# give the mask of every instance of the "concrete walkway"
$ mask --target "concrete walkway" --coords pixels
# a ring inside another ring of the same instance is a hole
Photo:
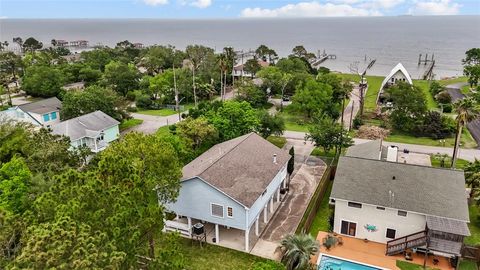
[[[441,147],[410,144],[391,142],[383,141],[383,145],[387,146],[392,145],[398,146],[400,151],[407,149],[412,152],[427,154],[436,154],[438,153],[443,154],[447,154],[451,156],[453,152],[453,148],[447,147]],[[465,149],[461,148],[459,151],[459,158],[463,159],[474,162],[475,158],[480,159],[480,149]],[[303,141],[305,136],[305,132],[285,131],[283,136],[289,139],[294,139]],[[354,138],[354,143],[359,144],[370,141],[370,140]]]
[[[314,147],[312,144],[296,140],[288,140],[285,149],[289,149],[293,145],[296,153],[295,157],[296,165],[295,171],[290,183],[290,190],[286,198],[281,204],[273,217],[269,222],[263,231],[258,241],[250,253],[255,255],[272,259],[279,259],[279,253],[275,253],[282,238],[287,235],[295,232],[315,190],[325,171],[326,167],[325,163],[320,159],[315,157],[309,156]]]

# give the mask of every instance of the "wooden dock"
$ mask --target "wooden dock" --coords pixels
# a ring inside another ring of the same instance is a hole
[[[337,57],[336,55],[332,54],[327,54],[324,50],[322,54],[319,52],[317,57],[311,61],[311,65],[314,66],[318,66],[322,63],[328,59],[336,59]]]

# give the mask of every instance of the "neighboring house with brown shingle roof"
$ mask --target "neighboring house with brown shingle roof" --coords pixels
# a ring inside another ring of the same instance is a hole
[[[36,126],[43,126],[48,127],[57,123],[60,122],[60,111],[62,107],[61,101],[55,97],[45,99],[38,101],[16,106],[10,108],[4,111],[0,112],[0,117],[20,121],[27,122],[32,124]]]
[[[180,192],[176,202],[167,205],[167,209],[180,216],[187,217],[189,222],[188,228],[190,231],[192,219],[207,222],[215,225],[215,233],[216,243],[220,242],[219,226],[241,230],[245,232],[245,250],[249,250],[249,237],[253,230],[249,230],[254,226],[256,235],[258,236],[258,224],[262,217],[265,224],[271,215],[274,200],[279,201],[281,188],[284,187],[287,176],[287,165],[290,155],[285,151],[272,144],[255,133],[245,135],[216,145],[185,166],[183,170]]]

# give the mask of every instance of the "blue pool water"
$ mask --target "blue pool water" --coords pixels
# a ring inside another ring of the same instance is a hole
[[[322,255],[318,268],[318,270],[381,270],[378,268],[369,266],[344,260],[331,257],[324,255]]]

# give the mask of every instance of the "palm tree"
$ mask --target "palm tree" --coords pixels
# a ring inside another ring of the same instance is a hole
[[[462,128],[470,122],[477,118],[480,113],[477,105],[473,98],[465,98],[458,101],[454,104],[455,110],[457,114],[456,120],[457,122],[457,131],[456,135],[451,168],[455,168],[459,147],[462,132]]]
[[[287,270],[305,270],[309,268],[310,264],[310,257],[316,253],[319,249],[319,243],[311,235],[307,234],[301,234],[297,235],[293,234],[291,235],[287,235],[281,242],[281,246],[280,246],[284,253],[282,259],[282,263],[286,265]]]
[[[220,80],[221,84],[221,89],[220,91],[221,97],[222,102],[224,99],[226,84],[226,73],[228,68],[227,63],[227,59],[225,54],[223,53],[221,53],[218,58],[218,63],[220,68],[221,74]]]

